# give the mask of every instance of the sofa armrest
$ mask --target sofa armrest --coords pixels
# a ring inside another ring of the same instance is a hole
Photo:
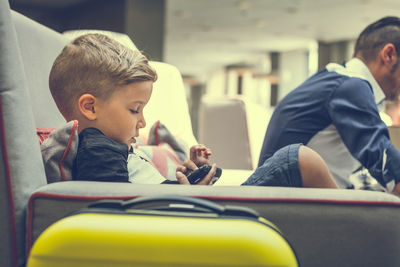
[[[255,171],[251,170],[231,169],[223,169],[221,177],[220,177],[214,185],[215,186],[236,186],[240,185],[245,181],[246,181],[249,176]]]
[[[386,193],[367,191],[328,189],[285,188],[278,187],[232,186],[201,186],[179,185],[138,185],[119,183],[110,183],[71,181],[46,185],[35,192],[29,200],[27,242],[28,250],[32,244],[43,230],[56,221],[73,211],[86,207],[89,203],[102,199],[128,199],[140,196],[170,195],[172,194],[198,197],[211,200],[223,204],[245,206],[258,211],[261,216],[271,221],[279,227],[295,249],[303,266],[396,266],[400,260],[400,229],[399,225],[400,217],[400,199]]]

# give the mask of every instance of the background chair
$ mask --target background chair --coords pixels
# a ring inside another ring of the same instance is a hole
[[[400,127],[398,126],[389,126],[388,128],[391,141],[396,148],[400,150]]]
[[[272,110],[268,110],[259,105],[253,103],[244,97],[238,96],[222,96],[218,97],[206,95],[202,97],[200,105],[198,134],[200,143],[206,144],[213,150],[213,159],[217,164],[223,168],[253,170],[257,167],[259,155],[267,126],[270,118],[272,114]]]

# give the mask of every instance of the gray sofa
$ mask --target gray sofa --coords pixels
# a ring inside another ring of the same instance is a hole
[[[172,194],[192,196],[212,200],[219,203],[246,206],[254,209],[278,226],[296,250],[302,266],[400,266],[400,199],[385,193],[364,191],[223,186],[216,187],[202,186],[152,185],[143,185],[85,182],[72,181],[47,184],[35,128],[40,127],[57,127],[64,123],[49,93],[47,83],[49,71],[54,58],[68,41],[65,37],[9,9],[8,0],[0,0],[0,136],[1,140],[0,167],[0,205],[1,209],[0,234],[0,267],[24,266],[29,250],[36,239],[45,228],[69,213],[99,199],[126,199],[141,196]]]

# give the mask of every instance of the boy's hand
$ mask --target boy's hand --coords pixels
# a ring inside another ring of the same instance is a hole
[[[195,165],[199,167],[206,164],[210,164],[209,159],[209,158],[212,154],[211,150],[203,145],[201,144],[197,144],[199,145],[192,146],[190,149],[190,159]],[[194,170],[196,168],[190,168]]]
[[[176,177],[179,183],[182,184],[190,184],[187,178],[187,175],[189,175],[189,169],[193,170],[198,169],[196,165],[193,161],[189,160],[185,160],[183,164],[183,165],[178,166],[176,170]],[[216,171],[216,164],[213,164],[211,169],[207,175],[198,183],[196,184],[201,185],[210,185],[212,180],[215,175]]]

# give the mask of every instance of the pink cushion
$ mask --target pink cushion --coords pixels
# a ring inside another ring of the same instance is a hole
[[[37,136],[39,140],[39,143],[42,144],[44,140],[46,140],[49,136],[51,132],[55,130],[55,128],[36,128]]]
[[[78,121],[74,120],[69,122],[62,127],[54,130],[49,129],[38,131],[38,136],[40,142],[42,139],[41,146],[40,145],[48,183],[70,180],[72,180],[72,167],[76,155],[78,144]]]
[[[171,147],[168,143],[163,143],[158,145],[140,145],[135,148],[135,150],[138,154],[146,159],[159,171],[161,175],[168,179],[172,180],[176,180],[175,171],[176,173],[176,168],[180,163],[179,159],[175,151]]]

